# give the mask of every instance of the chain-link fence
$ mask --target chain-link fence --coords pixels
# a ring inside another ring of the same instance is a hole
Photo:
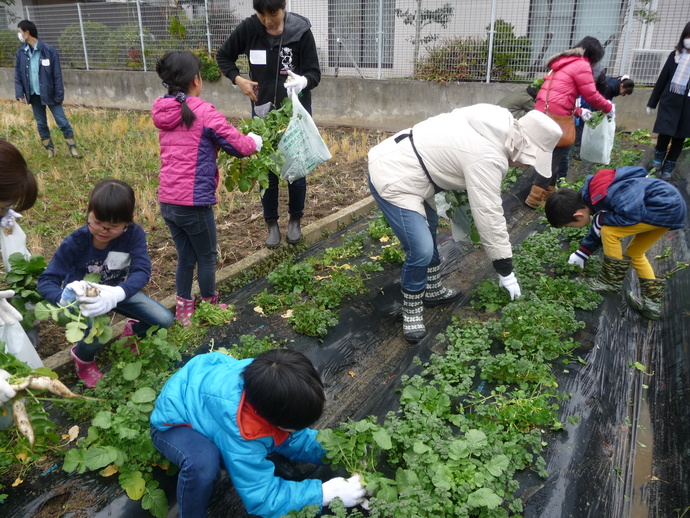
[[[690,0],[287,0],[288,9],[309,18],[318,49],[323,74],[331,76],[357,76],[364,79],[411,78],[443,82],[468,81],[530,81],[544,73],[547,58],[559,51],[570,48],[586,35],[597,37],[607,50],[603,63],[609,75],[627,74],[639,84],[652,84],[668,54],[677,43],[683,27],[690,19]],[[56,47],[65,68],[153,70],[155,59],[170,49],[193,49],[213,53],[241,20],[253,13],[252,0],[192,0],[186,2],[154,1],[83,3],[26,7],[13,11],[8,8],[0,9],[0,22],[5,21],[8,29],[0,33],[0,65],[13,66],[17,42],[15,32],[16,22],[23,18],[35,21],[42,39]]]

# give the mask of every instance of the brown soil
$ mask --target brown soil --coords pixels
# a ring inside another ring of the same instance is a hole
[[[358,149],[347,146],[335,150],[333,158],[320,166],[308,176],[307,198],[302,226],[309,225],[359,201],[370,195],[367,183],[366,151],[391,134],[390,133],[341,127],[321,128],[327,142],[357,142]],[[218,269],[226,267],[237,262],[263,248],[266,235],[261,203],[257,194],[227,193],[221,184],[218,191],[220,201],[215,210],[218,239]],[[152,262],[152,276],[145,293],[158,301],[175,292],[176,249],[166,226],[158,219],[160,223],[151,228],[146,228],[150,255]],[[41,322],[39,330],[40,338],[37,350],[41,358],[46,358],[69,346],[64,337],[64,331],[51,322]],[[287,186],[280,186],[281,231],[284,237],[287,225]]]

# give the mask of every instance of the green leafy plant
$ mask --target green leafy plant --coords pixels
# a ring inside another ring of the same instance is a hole
[[[290,121],[292,114],[292,101],[288,98],[284,98],[279,109],[271,110],[267,116],[263,119],[257,116],[239,125],[238,129],[244,134],[252,132],[262,137],[263,145],[260,151],[244,158],[231,157],[225,153],[221,153],[218,160],[219,168],[225,172],[225,185],[228,191],[232,191],[237,188],[242,192],[249,192],[257,183],[263,188],[268,187],[269,173],[278,175],[285,160],[277,149],[278,144]]]
[[[209,82],[217,82],[222,76],[220,69],[213,55],[204,50],[195,50],[194,52],[200,59],[201,63],[201,67],[200,71],[202,79]]]
[[[229,348],[221,347],[213,350],[224,353],[237,359],[242,359],[253,358],[260,354],[269,350],[277,349],[282,347],[281,343],[274,339],[274,335],[270,335],[260,339],[252,335],[244,335],[240,336],[240,344],[234,344]]]
[[[226,309],[217,304],[211,304],[210,302],[202,300],[197,306],[194,313],[192,315],[191,320],[198,325],[207,324],[215,326],[219,326],[232,321],[236,314],[235,307],[229,304]]]
[[[23,315],[22,326],[27,331],[35,326],[35,318],[34,309],[36,304],[43,300],[37,290],[37,285],[38,277],[45,269],[47,265],[45,258],[41,255],[35,254],[26,259],[22,253],[18,252],[13,254],[9,258],[10,270],[6,275],[6,281],[9,289],[15,290],[15,295],[11,301],[12,305]]]
[[[37,321],[50,319],[65,327],[65,336],[68,341],[72,343],[83,341],[87,343],[93,343],[97,338],[100,343],[107,343],[112,337],[112,328],[110,325],[110,318],[106,315],[102,315],[88,318],[83,316],[79,310],[79,305],[76,301],[63,306],[56,306],[45,301],[36,304],[35,310],[35,317]]]

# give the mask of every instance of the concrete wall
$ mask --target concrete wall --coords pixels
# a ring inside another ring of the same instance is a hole
[[[369,80],[325,77],[313,94],[313,110],[316,123],[320,125],[335,125],[395,131],[408,127],[431,116],[450,111],[455,108],[480,103],[494,103],[508,92],[524,87],[525,85],[470,83],[438,85],[434,83],[408,80]],[[99,71],[65,70],[63,74],[66,93],[65,103],[89,106],[150,111],[154,99],[166,92],[155,72]],[[248,117],[250,113],[250,101],[225,77],[216,83],[204,82],[202,97],[215,105],[218,110],[230,117]],[[645,108],[651,88],[636,88],[634,95],[615,99],[618,128],[630,131],[642,128],[652,129],[654,118],[646,115]],[[0,68],[0,99],[14,99],[14,68]]]

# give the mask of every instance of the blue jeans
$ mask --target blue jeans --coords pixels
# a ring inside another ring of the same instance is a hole
[[[220,472],[222,457],[217,446],[203,435],[186,426],[177,426],[161,432],[151,425],[150,432],[154,446],[162,455],[180,468],[177,485],[178,518],[205,518],[207,514],[207,509],[213,490],[215,482]]]
[[[39,95],[31,95],[30,101],[39,134],[42,140],[50,139],[51,135],[48,123],[47,116],[46,105],[41,104],[41,99]],[[62,132],[65,139],[72,139],[74,135],[72,127],[66,117],[62,104],[47,105],[50,110],[56,123]]]
[[[410,292],[418,292],[423,290],[427,283],[427,275],[428,265],[440,262],[436,239],[436,233],[438,226],[438,215],[435,209],[425,202],[424,206],[427,218],[414,211],[398,207],[382,199],[369,179],[369,186],[372,194],[388,223],[400,241],[406,253],[406,257],[401,270],[401,287]]]
[[[212,206],[196,207],[160,203],[161,214],[169,229],[177,250],[176,289],[177,296],[190,300],[195,265],[198,269],[197,275],[201,296],[205,298],[213,297],[216,293],[215,282],[217,255],[217,236],[215,220]]]
[[[136,335],[141,337],[145,336],[148,329],[153,326],[158,326],[162,328],[168,328],[174,323],[174,315],[166,308],[157,302],[140,292],[138,292],[131,297],[121,302],[115,307],[114,312],[139,321],[133,325],[133,330]],[[96,339],[89,344],[82,341],[78,342],[75,352],[80,359],[87,362],[93,361],[95,355],[104,345]]]
[[[280,178],[273,173],[269,173],[269,185],[266,189],[262,190],[262,199],[263,213],[265,221],[276,220],[280,217],[278,212],[279,202],[279,186]],[[306,186],[307,188],[306,178],[301,178],[291,183],[288,182],[288,210],[290,214],[301,218],[303,215],[306,196]]]

